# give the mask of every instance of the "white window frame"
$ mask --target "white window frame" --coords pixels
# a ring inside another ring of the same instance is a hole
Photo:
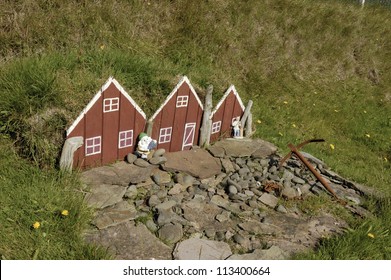
[[[181,95],[183,96],[177,96],[176,106],[177,108],[182,107],[186,107],[188,106],[188,102],[189,96],[185,95]]]
[[[171,142],[172,128],[173,127],[165,127],[167,128],[162,128],[160,129],[159,138],[159,143],[167,143]]]
[[[133,146],[133,130],[129,130],[125,131],[120,131],[119,133],[118,144],[118,148],[124,148]],[[126,144],[126,143],[129,139],[130,140],[130,144]],[[122,138],[121,140],[121,136],[124,136],[123,140]],[[123,146],[121,142],[124,142],[124,144]],[[126,135],[129,133],[130,133],[130,135]]]
[[[212,123],[211,134],[214,134],[220,132],[221,128],[221,124],[222,122],[220,121],[216,121],[218,122],[214,122]]]
[[[85,141],[85,155],[88,156],[96,154],[100,154],[101,153],[102,141],[101,136],[99,136],[95,137],[87,138]],[[93,151],[92,153],[88,153],[88,149],[91,148],[93,149]],[[93,141],[92,145],[88,145],[89,140],[90,141]],[[97,144],[94,142],[99,139],[99,143]],[[98,151],[95,151],[96,146],[97,147],[99,147]]]
[[[103,100],[103,111],[104,113],[109,112],[118,111],[119,109],[119,98],[117,97],[115,98],[107,98]]]

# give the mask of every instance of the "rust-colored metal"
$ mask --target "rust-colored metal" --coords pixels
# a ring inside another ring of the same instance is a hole
[[[340,199],[329,185],[327,182],[315,169],[308,161],[299,151],[300,148],[309,143],[316,142],[324,142],[324,140],[322,139],[312,139],[304,142],[296,146],[290,143],[288,146],[290,148],[291,152],[288,153],[280,162],[280,167],[282,166],[285,161],[289,158],[293,152],[306,166],[322,184],[340,203],[345,204],[346,204],[346,202]]]

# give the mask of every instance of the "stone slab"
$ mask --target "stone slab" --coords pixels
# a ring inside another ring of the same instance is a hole
[[[180,260],[223,260],[229,257],[232,253],[230,248],[228,244],[224,242],[201,239],[195,238],[191,238],[177,244],[176,248],[174,250],[173,254],[175,259]]]
[[[215,148],[223,148],[225,151],[225,155],[229,157],[248,157],[252,156],[256,158],[263,158],[275,153],[277,151],[277,147],[271,143],[260,139],[237,139],[229,138],[218,142],[214,144]]]
[[[203,179],[211,177],[221,173],[221,164],[219,159],[215,158],[209,153],[203,149],[196,149],[192,150],[170,153],[166,153],[165,156],[167,158],[167,162],[163,165],[163,169],[170,172],[178,171],[187,173],[197,178]]]
[[[90,232],[85,235],[85,240],[91,243],[98,244],[109,249],[115,259],[120,260],[149,260],[153,259],[162,260],[172,260],[172,249],[159,240],[155,235],[150,232],[144,224],[139,224],[136,226],[134,222],[128,221],[117,226],[104,229],[103,230]]]
[[[97,215],[91,224],[94,224],[97,228],[102,229],[122,223],[130,220],[134,220],[137,216],[137,211],[134,205],[129,203],[126,201],[122,201],[112,206],[106,208],[97,213]]]
[[[126,187],[117,185],[100,184],[102,185],[92,185],[89,193],[85,197],[85,201],[90,207],[99,208],[104,208],[115,204],[121,201],[126,191]]]

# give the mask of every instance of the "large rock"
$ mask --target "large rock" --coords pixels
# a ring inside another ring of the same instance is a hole
[[[98,231],[93,231],[86,234],[85,237],[86,241],[108,248],[115,259],[122,260],[149,260],[153,259],[164,260],[172,260],[172,249],[159,240],[158,238],[147,229],[145,225],[140,223],[136,226],[134,222],[126,222],[117,226],[108,228]]]
[[[83,182],[88,185],[98,185],[102,184],[119,185],[128,186],[130,182],[132,184],[136,184],[147,180],[150,176],[153,169],[158,168],[155,166],[151,166],[147,168],[143,168],[132,164],[128,164],[123,161],[121,162],[115,163],[109,166],[104,166],[96,168],[91,169],[82,173],[81,177]]]
[[[276,146],[266,141],[259,139],[234,139],[230,138],[218,142],[214,144],[214,149],[220,148],[224,149],[226,156],[231,157],[247,157],[251,156],[255,158],[263,158],[275,153],[277,150]]]
[[[100,184],[102,185],[92,185],[90,191],[85,197],[85,201],[90,207],[99,208],[104,208],[115,204],[123,200],[122,198],[126,192],[126,187],[115,185]]]
[[[97,228],[102,229],[112,226],[117,225],[126,221],[133,220],[137,217],[137,211],[134,205],[129,203],[126,201],[122,201],[110,207],[108,207],[100,211],[92,222]]]
[[[162,167],[167,171],[172,171],[170,172],[181,171],[187,173],[195,177],[202,179],[208,178],[216,175],[221,173],[221,164],[219,160],[215,158],[209,153],[203,149],[195,149],[193,150],[169,153],[166,154],[167,162]]]
[[[178,244],[177,245],[173,253],[175,259],[180,260],[224,260],[232,254],[231,250],[228,244],[223,242],[193,238],[184,241]]]

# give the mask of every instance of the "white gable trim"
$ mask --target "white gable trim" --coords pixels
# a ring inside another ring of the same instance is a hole
[[[145,119],[146,119],[146,115],[143,111],[129,95],[119,83],[113,77],[109,77],[109,78],[102,87],[82,111],[75,121],[73,123],[67,130],[67,136],[69,136],[83,118],[85,115],[92,107],[102,95],[103,92],[109,87],[111,83],[113,83],[121,93],[135,108],[143,117]]]
[[[239,103],[239,104],[243,111],[245,110],[245,106],[244,106],[242,101],[234,85],[231,85],[227,90],[216,106],[214,110],[212,112],[210,116],[210,120],[211,119],[221,106],[232,90],[233,93],[236,97]]]
[[[195,90],[191,84],[189,80],[186,76],[183,76],[176,86],[163,103],[150,119],[150,121],[153,121],[158,114],[159,114],[166,104],[170,101],[173,96],[178,90],[182,85],[183,83],[187,83],[191,91],[195,97],[198,103],[202,110],[203,110],[203,106]]]

